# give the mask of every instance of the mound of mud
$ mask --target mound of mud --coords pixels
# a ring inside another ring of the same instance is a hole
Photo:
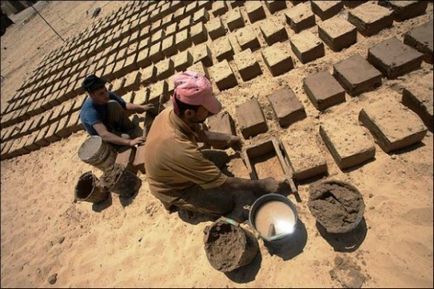
[[[256,239],[252,236],[251,236],[241,228],[219,220],[204,229],[205,235],[204,239],[206,255],[211,265],[217,270],[224,272],[229,272],[250,263],[256,255],[258,251],[258,245]]]
[[[308,205],[311,212],[319,223],[325,228],[328,233],[345,233],[350,231],[358,225],[362,219],[365,207],[362,196],[356,188],[347,183],[339,181],[326,181],[321,183],[312,185],[309,187],[310,195]]]

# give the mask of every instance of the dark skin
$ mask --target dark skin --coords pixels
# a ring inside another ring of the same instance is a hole
[[[108,131],[106,127],[103,123],[99,122],[94,125],[93,126],[96,131],[101,138],[105,141],[111,143],[119,145],[129,146],[133,146],[143,144],[145,140],[142,136],[134,139],[129,139],[123,138],[119,136]],[[105,105],[110,100],[108,91],[105,86],[89,93],[89,95],[93,102],[98,105]],[[128,113],[143,113],[146,111],[151,111],[155,110],[154,105],[139,105],[131,103],[126,103],[126,109]]]
[[[264,194],[271,193],[279,193],[289,189],[289,185],[285,180],[278,181],[271,177],[259,180],[253,180],[234,177],[228,177],[225,183],[219,187],[221,190],[229,192],[245,191],[253,193],[256,198]],[[234,150],[239,151],[242,145],[240,137],[204,130],[200,130],[198,133],[198,137],[201,142],[216,148],[223,148],[232,147]],[[179,115],[182,120],[195,131],[197,131],[197,127],[205,121],[207,117],[212,114],[202,106],[200,106],[197,110],[189,109],[185,110],[183,114]]]

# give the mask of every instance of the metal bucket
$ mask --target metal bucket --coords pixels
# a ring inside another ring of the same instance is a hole
[[[142,182],[140,178],[138,177],[124,166],[119,164],[114,164],[111,169],[105,171],[102,177],[101,177],[103,185],[108,188],[112,192],[118,194],[124,197],[130,197],[137,193],[141,186]]]
[[[99,203],[105,201],[109,196],[109,192],[105,188],[98,185],[99,181],[97,177],[89,171],[81,175],[76,185],[75,190],[75,199],[78,201],[84,201],[94,203]]]
[[[83,143],[79,149],[78,154],[81,160],[103,171],[103,172],[112,167],[115,162],[116,157],[116,153],[110,145],[103,141],[100,136],[91,136]]]
[[[257,199],[250,208],[249,215],[249,225],[266,241],[273,242],[287,238],[295,231],[298,223],[298,214],[295,205],[285,196],[277,194],[266,194]],[[271,214],[266,212],[259,214],[261,209],[265,209],[264,205],[268,204],[272,204],[272,202],[279,206],[276,208],[269,208]],[[261,229],[257,223],[257,222],[261,221],[261,227],[265,227],[267,229]],[[257,218],[262,218],[262,220],[257,220]]]
[[[209,261],[213,268],[222,272],[230,272],[251,263],[259,251],[258,243],[254,235],[237,225],[222,220],[218,220],[205,228],[204,233],[205,233],[204,240],[206,254]],[[233,240],[227,242],[224,240],[218,244],[218,239],[229,234]]]

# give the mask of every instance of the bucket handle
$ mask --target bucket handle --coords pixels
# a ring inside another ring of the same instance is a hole
[[[221,220],[225,221],[225,222],[233,225],[238,227],[239,226],[241,225],[236,221],[233,219],[226,217],[222,216],[221,219]]]

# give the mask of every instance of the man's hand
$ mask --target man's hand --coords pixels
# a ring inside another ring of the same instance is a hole
[[[137,138],[129,140],[129,146],[131,146],[131,147],[136,145],[140,145],[144,143],[145,140],[144,137],[137,137]]]
[[[154,104],[150,104],[152,103],[143,105],[144,111],[142,112],[148,111],[155,115],[158,114],[158,105]]]
[[[229,142],[229,146],[232,148],[236,151],[241,151],[242,144],[241,139],[240,137],[236,136],[231,136]]]
[[[264,193],[277,193],[284,194],[290,192],[290,187],[286,180],[280,180],[278,181],[271,177],[270,177],[263,179],[259,180],[260,186]]]

